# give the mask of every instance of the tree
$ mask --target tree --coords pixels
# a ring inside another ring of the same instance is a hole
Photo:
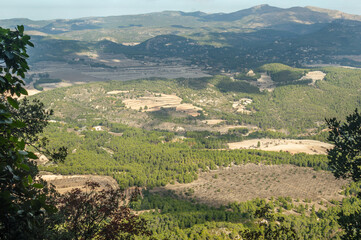
[[[56,203],[59,207],[59,212],[57,217],[60,222],[60,229],[65,229],[65,233],[62,234],[68,237],[66,238],[73,239],[129,239],[135,235],[152,235],[147,229],[147,222],[143,219],[131,213],[130,209],[124,204],[125,198],[124,192],[119,189],[113,189],[108,185],[101,191],[99,183],[93,182],[87,182],[85,185],[85,191],[79,188],[76,188],[58,198]],[[135,192],[130,200],[136,201],[139,192]]]
[[[358,181],[361,180],[361,116],[357,109],[356,109],[354,113],[346,117],[346,122],[342,124],[335,118],[330,119],[326,119],[327,124],[330,129],[328,140],[334,144],[334,148],[328,151],[328,157],[330,161],[329,166],[333,172],[336,178],[350,178],[354,181]]]
[[[24,34],[24,26],[19,26],[14,30],[0,28],[0,128],[0,225],[1,239],[38,239],[44,231],[36,231],[44,228],[44,224],[46,214],[55,212],[55,207],[48,201],[49,189],[44,187],[43,182],[35,179],[38,170],[32,160],[37,158],[34,153],[25,150],[26,140],[32,140],[32,134],[29,129],[28,134],[23,131],[29,127],[34,127],[38,123],[47,121],[43,116],[37,116],[36,121],[32,124],[26,123],[20,118],[16,118],[15,111],[20,111],[18,100],[13,96],[27,95],[27,91],[23,88],[24,82],[22,79],[29,68],[26,60],[28,56],[26,52],[26,48],[33,45],[30,41],[30,37]]]
[[[357,109],[356,109],[354,113],[346,117],[346,122],[342,124],[336,118],[326,119],[330,132],[328,140],[334,143],[334,148],[328,151],[329,165],[336,178],[349,178],[358,183],[361,179],[361,116]],[[338,221],[342,228],[344,229],[345,233],[342,237],[344,239],[361,239],[361,216],[360,205],[357,210],[350,211],[348,210],[343,210],[340,212]],[[361,194],[359,193],[357,198],[361,198]]]

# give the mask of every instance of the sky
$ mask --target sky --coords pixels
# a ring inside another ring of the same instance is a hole
[[[267,4],[278,7],[285,8],[296,6],[313,6],[342,11],[348,13],[361,15],[361,0],[267,0],[252,0],[254,1],[246,0],[10,0],[0,0],[0,19],[19,18],[29,18],[33,20],[61,19],[68,19],[93,16],[105,16],[126,15],[156,12],[167,10],[178,10],[187,12],[196,11],[202,11],[207,13],[226,12],[224,13],[232,12],[262,4]]]

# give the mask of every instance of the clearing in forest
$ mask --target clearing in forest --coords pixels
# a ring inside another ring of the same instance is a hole
[[[327,75],[321,71],[313,71],[309,72],[299,80],[310,79],[313,81],[308,85],[314,85],[316,81],[320,80],[321,81],[325,79],[323,78]]]
[[[137,110],[141,110],[149,112],[159,111],[162,108],[166,109],[169,108],[173,108],[177,111],[184,112],[194,117],[199,115],[198,111],[202,110],[202,109],[191,104],[185,103],[181,103],[182,99],[175,95],[161,94],[156,94],[156,93],[152,95],[136,98],[123,100],[123,103],[129,108]]]
[[[240,142],[228,143],[228,147],[231,149],[256,149],[268,151],[284,151],[289,152],[293,154],[299,153],[316,154],[327,154],[327,150],[334,146],[330,144],[314,140],[306,140],[284,139],[264,139],[256,139],[248,140]]]
[[[244,165],[234,166],[200,173],[198,180],[187,184],[169,184],[161,188],[155,188],[152,192],[166,192],[170,190],[185,198],[194,199],[198,202],[216,206],[225,205],[231,202],[241,202],[251,200],[257,198],[286,197],[303,200],[308,199],[314,201],[320,201],[341,200],[342,196],[340,193],[343,186],[349,183],[345,180],[336,180],[331,172],[321,171],[316,171],[311,168],[302,167],[298,167],[291,165],[265,165],[248,164]]]
[[[66,192],[70,191],[75,188],[83,188],[86,182],[89,181],[96,182],[100,184],[102,190],[108,183],[112,188],[118,188],[119,186],[117,182],[111,177],[110,176],[90,175],[62,175],[48,174],[44,174],[40,177],[49,183],[53,184],[55,186],[57,191],[62,194]]]

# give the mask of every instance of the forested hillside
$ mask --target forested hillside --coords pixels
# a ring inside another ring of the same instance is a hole
[[[13,30],[0,28],[0,59],[5,67],[0,66],[2,147],[1,159],[3,211],[0,228],[7,229],[6,236],[36,236],[40,239],[115,239],[218,239],[347,239],[348,234],[357,236],[360,210],[359,151],[348,147],[357,145],[359,127],[353,119],[361,119],[356,109],[361,107],[361,58],[361,16],[311,7],[282,9],[265,5],[260,6],[225,14],[190,13],[170,11],[132,16],[121,16],[39,21],[24,19],[0,20],[0,26],[12,27],[22,22],[36,45],[27,56],[26,46],[33,46],[22,25]],[[73,190],[61,196],[41,178],[54,183],[62,182],[63,191]],[[78,182],[86,181],[85,192],[74,188]],[[339,125],[346,118],[350,125]],[[90,182],[85,179],[96,179],[100,182]],[[10,222],[21,226],[15,229]],[[112,187],[104,186],[111,181]],[[21,99],[29,93],[28,99]]]
[[[295,135],[303,133],[307,130],[316,133],[323,129],[324,119],[335,116],[341,118],[361,105],[359,92],[361,88],[360,69],[328,68],[317,69],[325,74],[324,79],[312,82],[310,79],[298,80],[312,69],[295,69],[282,65],[273,64],[264,66],[256,71],[269,73],[275,86],[273,91],[258,91],[256,80],[248,78],[231,79],[225,76],[218,76],[210,78],[190,79],[147,79],[123,82],[119,81],[102,82],[57,89],[35,95],[55,111],[54,119],[75,123],[82,127],[82,121],[94,121],[94,124],[102,122],[118,122],[148,129],[161,129],[173,131],[179,127],[188,130],[198,130],[218,131],[218,127],[254,125],[262,130],[275,129],[282,129],[288,134]],[[171,97],[179,103],[173,105],[161,104],[162,98]],[[204,123],[210,119],[217,119],[226,120],[214,126]],[[180,106],[188,107],[182,110],[176,108]],[[251,99],[246,104],[244,99]]]
[[[84,130],[80,132],[68,132],[70,125],[54,124],[45,131],[45,136],[51,140],[51,147],[55,148],[63,145],[68,148],[69,154],[65,162],[40,168],[40,169],[62,174],[96,174],[112,176],[119,184],[124,189],[131,186],[148,187],[163,186],[171,182],[188,183],[196,179],[199,169],[206,171],[217,168],[217,166],[227,166],[251,163],[262,164],[291,164],[327,170],[327,158],[323,155],[315,155],[299,154],[293,155],[286,153],[269,152],[253,150],[206,150],[202,139],[192,138],[179,142],[175,141],[176,137],[173,133],[141,130],[124,126],[117,131],[122,136],[114,136],[104,131],[94,131]],[[215,139],[213,144],[217,144],[217,139]]]

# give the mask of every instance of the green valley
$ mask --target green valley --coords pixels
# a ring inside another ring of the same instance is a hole
[[[167,11],[133,15],[47,20],[32,20],[24,18],[0,19],[0,230],[5,233],[0,239],[244,239],[254,240],[277,239],[360,239],[361,198],[360,167],[361,117],[357,109],[361,109],[361,16],[315,7],[277,8],[267,4],[229,13]]]

